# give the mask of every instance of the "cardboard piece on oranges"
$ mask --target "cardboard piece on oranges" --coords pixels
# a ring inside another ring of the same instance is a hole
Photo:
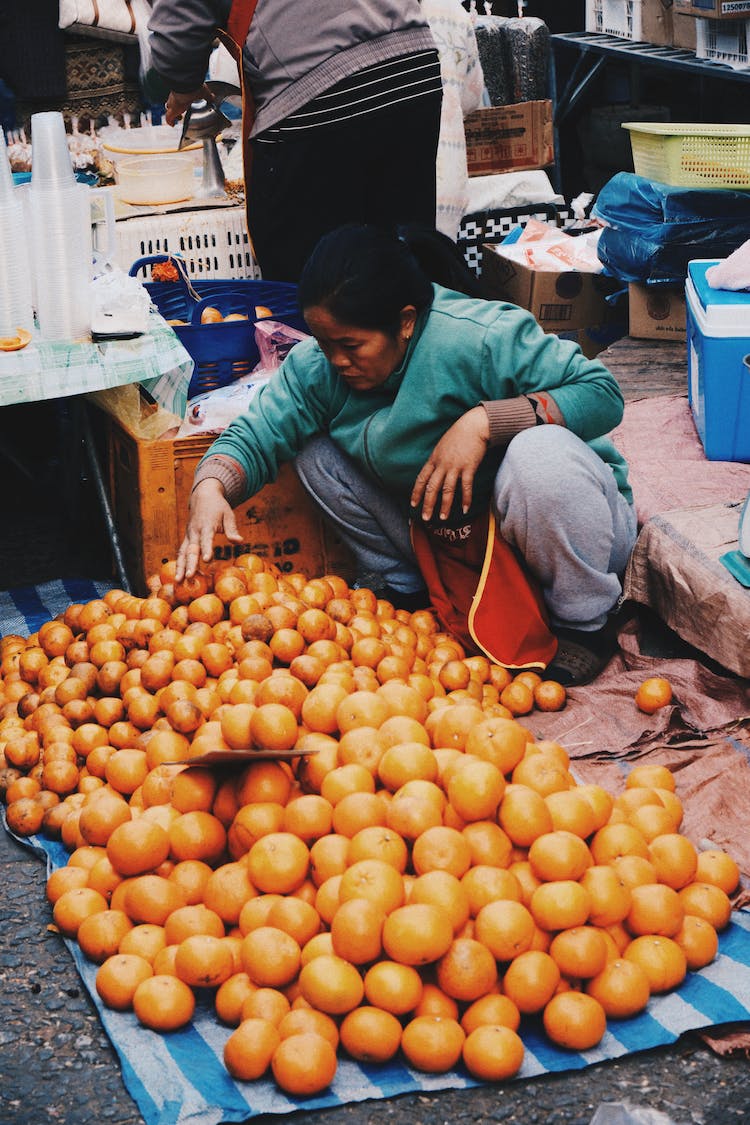
[[[243,749],[239,750],[210,750],[198,755],[182,760],[175,764],[204,765],[221,765],[264,760],[285,759],[289,760],[319,753],[317,747],[296,747],[290,750]]]

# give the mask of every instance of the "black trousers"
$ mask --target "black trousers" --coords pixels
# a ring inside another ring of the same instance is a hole
[[[264,280],[296,281],[310,252],[323,234],[347,222],[365,222],[390,225],[412,221],[434,228],[436,200],[436,158],[442,96],[440,92],[338,124],[314,128],[296,138],[267,143],[254,141],[248,199],[248,224],[256,255]]]

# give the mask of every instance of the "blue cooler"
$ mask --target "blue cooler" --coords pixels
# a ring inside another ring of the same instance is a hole
[[[715,260],[694,260],[689,263],[686,290],[688,365],[688,395],[697,431],[708,459],[750,463],[750,292],[712,289],[706,279],[706,272]]]

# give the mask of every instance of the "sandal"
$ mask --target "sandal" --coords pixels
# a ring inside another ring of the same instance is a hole
[[[557,651],[552,661],[545,670],[545,678],[555,680],[565,687],[587,684],[596,678],[606,666],[618,648],[616,632],[610,621],[599,630],[589,632],[569,629],[561,629],[557,631],[558,646]]]

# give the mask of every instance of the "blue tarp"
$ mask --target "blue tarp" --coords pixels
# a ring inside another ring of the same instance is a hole
[[[649,180],[632,173],[622,172],[612,177],[601,190],[593,206],[592,215],[606,224],[598,242],[598,255],[606,270],[625,281],[667,284],[684,284],[689,260],[704,258],[718,259],[727,257],[750,237],[750,192],[675,187]]]

